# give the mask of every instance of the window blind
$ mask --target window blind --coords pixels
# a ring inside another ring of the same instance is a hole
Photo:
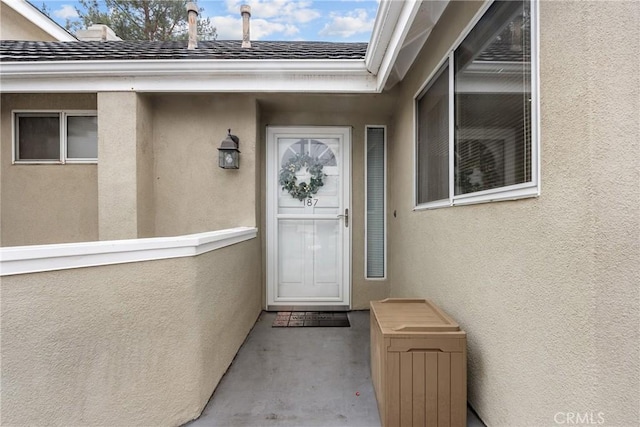
[[[437,73],[432,84],[428,86],[423,94],[417,101],[417,112],[418,134],[417,155],[418,163],[417,200],[418,204],[446,199],[449,197],[449,68],[447,63]]]
[[[366,278],[385,278],[385,273],[385,190],[385,129],[381,127],[367,127],[366,176],[366,228]]]
[[[459,195],[529,182],[531,177],[531,49],[529,1],[496,1],[455,51],[454,55],[455,73],[455,172],[455,194]]]

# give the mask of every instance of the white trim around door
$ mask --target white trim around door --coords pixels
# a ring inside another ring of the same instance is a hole
[[[351,300],[351,128],[322,126],[306,127],[267,126],[266,139],[266,218],[267,276],[266,305],[268,310],[350,310]]]

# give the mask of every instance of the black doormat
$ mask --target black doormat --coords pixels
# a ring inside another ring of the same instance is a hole
[[[278,312],[274,321],[271,327],[350,327],[350,323],[346,312]]]

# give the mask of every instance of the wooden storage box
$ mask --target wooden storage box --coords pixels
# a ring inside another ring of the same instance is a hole
[[[421,299],[387,299],[371,302],[370,320],[372,377],[380,415],[383,426],[438,426],[466,427],[466,333],[460,330],[459,325],[429,300]]]

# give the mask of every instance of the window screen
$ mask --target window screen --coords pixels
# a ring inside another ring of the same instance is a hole
[[[58,113],[42,114],[21,113],[16,115],[16,158],[19,160],[60,160],[60,120]]]
[[[449,197],[449,111],[449,67],[447,63],[436,75],[421,97],[417,100],[417,172],[418,176],[417,183],[417,200],[418,204],[445,199]]]

